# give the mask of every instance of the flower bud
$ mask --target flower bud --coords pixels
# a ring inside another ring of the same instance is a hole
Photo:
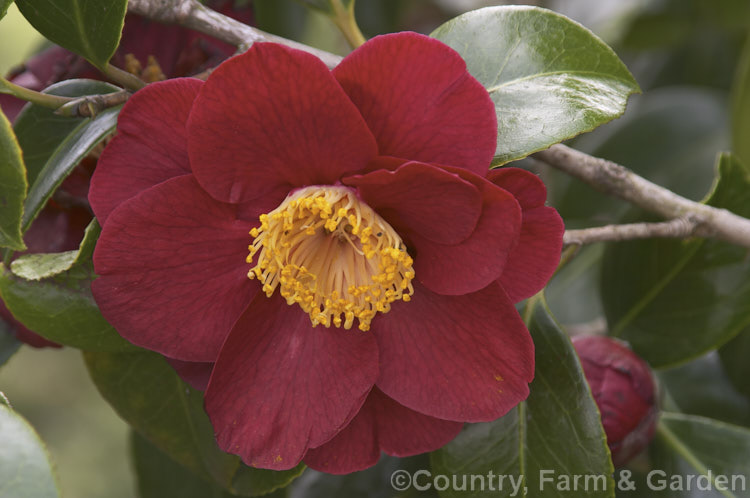
[[[579,356],[586,377],[599,410],[614,465],[620,467],[648,446],[654,434],[658,413],[654,378],[646,362],[635,354],[623,342],[604,336],[575,336],[572,342]]]

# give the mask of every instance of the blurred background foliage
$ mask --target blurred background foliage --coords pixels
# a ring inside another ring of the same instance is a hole
[[[381,33],[404,30],[428,33],[457,14],[488,5],[523,3],[550,8],[583,23],[610,44],[629,67],[644,92],[632,98],[624,117],[572,141],[577,149],[621,163],[646,178],[697,201],[707,194],[714,178],[716,153],[732,147],[730,105],[744,80],[737,77],[739,60],[750,59],[746,46],[750,9],[749,0],[553,0],[529,2],[504,2],[477,0],[357,0],[356,13],[363,32],[368,37]],[[114,498],[135,496],[135,487],[128,461],[127,427],[96,392],[76,350],[37,350],[25,346],[0,369],[0,389],[32,424],[48,445],[60,477],[64,496],[85,498],[103,496]],[[661,372],[661,379],[671,395],[666,402],[686,412],[750,426],[750,402],[727,377],[715,352],[685,365]],[[547,294],[553,313],[574,332],[601,331],[606,326],[600,289],[600,269],[605,250],[602,244],[587,247],[552,281]],[[569,229],[645,218],[625,203],[600,194],[560,173],[541,168],[529,159],[521,164],[542,174],[550,189],[550,201],[561,213]],[[346,54],[346,42],[326,18],[291,0],[254,0],[254,7],[259,28],[341,54]],[[41,47],[44,43],[13,6],[0,24],[0,72],[5,73]],[[732,361],[730,349],[722,350],[723,361]],[[747,332],[735,341],[747,341]]]

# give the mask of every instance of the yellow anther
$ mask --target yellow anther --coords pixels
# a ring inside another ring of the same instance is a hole
[[[412,284],[414,276],[411,259],[406,252],[402,241],[392,227],[368,206],[360,201],[349,187],[307,187],[294,192],[274,210],[260,216],[261,226],[250,231],[253,241],[249,249],[248,263],[256,261],[247,278],[260,280],[265,294],[270,297],[277,287],[289,305],[297,304],[308,314],[313,325],[333,326],[351,329],[356,317],[360,331],[369,330],[371,321],[378,312],[387,313],[395,300],[409,301],[414,291]]]

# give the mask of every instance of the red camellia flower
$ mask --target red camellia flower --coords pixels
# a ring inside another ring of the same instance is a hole
[[[653,376],[647,363],[620,341],[604,336],[585,335],[573,337],[573,344],[578,354],[593,396],[598,406],[614,465],[618,467],[623,465],[647,447],[654,436],[659,411],[656,399],[656,388]]]
[[[465,422],[494,421],[526,397],[534,369],[533,343],[513,304],[541,290],[558,263],[563,226],[555,210],[543,206],[547,193],[536,175],[514,168],[487,171],[496,147],[497,126],[494,106],[485,89],[468,73],[461,56],[440,42],[411,32],[377,37],[356,50],[331,72],[312,55],[275,44],[259,44],[220,65],[205,82],[181,78],[153,84],[133,96],[120,115],[118,133],[104,152],[93,178],[90,201],[103,227],[93,260],[98,275],[92,289],[104,315],[128,341],[159,352],[194,373],[211,369],[204,402],[221,447],[257,467],[286,470],[301,462],[325,472],[344,473],[374,465],[382,451],[399,457],[435,450],[453,438]]]

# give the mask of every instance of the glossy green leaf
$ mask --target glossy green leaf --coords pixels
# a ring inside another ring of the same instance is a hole
[[[150,352],[128,353],[102,353],[86,352],[84,356],[91,376],[100,392],[124,420],[159,449],[200,477],[213,480],[224,488],[239,494],[250,496],[263,495],[289,483],[303,471],[303,465],[289,471],[277,472],[247,468],[240,464],[239,457],[221,452],[215,441],[213,429],[203,407],[203,395],[183,382],[162,356]]]
[[[721,360],[727,375],[737,390],[743,394],[750,404],[750,361],[747,360],[750,358],[750,326],[722,347],[719,351]],[[745,424],[750,426],[750,416]]]
[[[13,126],[14,131],[23,152],[23,157],[27,170],[27,177],[29,184],[33,184],[43,167],[61,143],[83,123],[91,121],[87,118],[73,118],[60,116],[54,113],[53,109],[31,104],[27,104],[17,116]],[[81,79],[75,79],[55,83],[47,88],[42,92],[58,96],[75,97],[90,95],[111,93],[118,90],[116,86],[100,81]]]
[[[437,474],[456,475],[486,475],[491,472],[525,479],[520,489],[526,489],[517,495],[507,479],[502,491],[476,491],[470,496],[491,497],[524,496],[538,498],[568,496],[585,497],[614,497],[614,486],[611,477],[613,470],[599,414],[575,352],[567,336],[557,326],[544,303],[539,303],[528,324],[536,347],[536,365],[535,376],[528,399],[503,417],[493,422],[469,425],[456,439],[432,455],[433,472]],[[571,475],[587,475],[598,476],[596,482],[590,481],[587,490],[579,489],[573,492]],[[448,490],[440,493],[443,497],[466,496],[465,492]],[[567,478],[569,491],[561,491]]]
[[[8,247],[15,250],[22,250],[26,248],[22,238],[21,226],[22,222],[24,200],[26,196],[27,186],[25,167],[22,159],[21,150],[8,120],[2,112],[0,112],[0,247]]]
[[[87,119],[82,122],[63,140],[50,157],[30,188],[24,206],[22,229],[26,231],[57,188],[70,173],[93,149],[101,141],[114,131],[121,107],[115,107],[104,111],[93,119]]]
[[[75,266],[81,266],[87,264],[91,259],[101,228],[95,218],[85,230],[84,237],[77,250],[55,253],[40,253],[24,255],[13,261],[10,266],[12,273],[16,276],[27,280],[36,281],[56,276],[70,270]]]
[[[565,17],[545,9],[521,6],[501,6],[481,9],[464,14],[442,25],[432,35],[458,51],[466,61],[469,72],[486,87],[495,105],[498,119],[498,144],[494,164],[503,164],[523,157],[608,122],[623,113],[629,95],[639,91],[638,85],[614,51],[587,29]]]
[[[655,456],[654,469],[663,471],[667,480],[675,476],[682,477],[683,485],[688,475],[694,475],[693,493],[677,494],[675,496],[705,496],[750,497],[750,430],[736,426],[701,417],[669,413],[663,413],[657,432],[657,446],[654,451]],[[713,486],[711,493],[697,488],[697,476],[706,476],[703,480]],[[717,480],[718,476],[727,476],[727,482]],[[662,477],[657,473],[654,478]],[[727,488],[722,491],[719,487]]]
[[[81,349],[99,351],[120,351],[137,350],[135,346],[124,340],[103,318],[93,298],[90,287],[94,274],[91,256],[99,230],[98,224],[94,220],[87,229],[79,250],[66,253],[24,256],[13,262],[10,269],[0,265],[0,292],[4,301],[15,317],[27,327],[49,340]],[[41,263],[40,267],[33,266]]]
[[[728,149],[730,145],[726,96],[720,92],[688,87],[656,89],[632,98],[623,117],[575,140],[575,148],[592,155],[605,158],[627,167],[646,179],[696,201],[705,197],[711,187],[715,173],[714,164],[717,151]],[[618,223],[632,206],[626,202],[599,192],[564,173],[552,169],[544,179],[550,190],[550,203],[558,210],[568,226],[573,228]]]
[[[703,416],[739,425],[750,425],[750,399],[738,392],[723,368],[718,353],[711,353],[679,367],[660,371],[657,373],[663,389],[676,406],[674,410],[687,414]],[[747,359],[750,355],[750,349],[740,350],[744,366],[748,364]],[[747,389],[749,389],[750,370],[746,369],[745,376],[741,378]],[[731,350],[733,340],[726,346]]]
[[[131,432],[131,449],[134,467],[137,478],[137,487],[139,494],[139,498],[162,498],[172,496],[183,498],[230,498],[234,496],[208,481],[197,476],[185,467],[174,461],[142,436],[135,432]]]
[[[738,64],[733,85],[732,94],[732,139],[733,151],[746,163],[750,164],[750,131],[750,39],[748,39],[744,48]]]
[[[11,325],[0,317],[0,367],[7,362],[10,357],[19,349],[21,342],[17,340],[11,329]]]
[[[0,0],[0,19],[2,19],[5,15],[6,14],[8,9],[13,2],[13,0]]]
[[[114,53],[119,43],[127,6],[127,0],[16,0],[16,4],[23,15],[40,33],[53,42],[84,57],[98,67],[103,68]]]
[[[60,496],[55,476],[44,445],[30,424],[5,403],[0,402],[0,496],[10,498],[55,498]]]
[[[720,346],[750,325],[750,260],[747,249],[714,240],[677,240],[652,239],[611,244],[605,254],[602,272],[602,293],[610,334],[628,341],[634,350],[656,367],[672,366],[692,359]],[[743,216],[750,216],[750,171],[733,156],[724,153],[719,159],[718,182],[707,200],[710,205],[727,209]]]

